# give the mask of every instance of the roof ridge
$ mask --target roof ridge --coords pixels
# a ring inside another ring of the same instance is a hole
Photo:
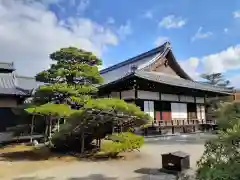
[[[35,79],[35,77],[29,76],[20,75],[16,74],[17,79],[18,78],[22,78]]]
[[[100,71],[100,73],[105,73],[107,72],[115,69],[130,63],[133,62],[134,62],[140,59],[141,58],[145,58],[143,57],[149,56],[153,54],[158,52],[159,51],[163,48],[170,45],[170,43],[169,42],[165,42],[165,43],[155,48],[145,52],[133,57],[121,62],[111,66]]]
[[[177,79],[181,79],[189,81],[190,81],[192,80],[188,80],[181,77],[169,74],[163,73],[163,72],[149,71],[142,71],[150,74],[152,74],[161,75],[173,78]]]
[[[4,62],[0,61],[1,64],[13,64],[13,62]]]

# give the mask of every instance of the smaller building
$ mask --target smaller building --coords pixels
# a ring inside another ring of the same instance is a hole
[[[13,111],[13,108],[17,108],[16,107],[24,102],[26,98],[30,97],[31,95],[32,90],[38,87],[41,83],[36,81],[35,78],[31,77],[26,77],[17,75],[15,71],[16,70],[13,63],[10,63],[0,62],[0,118],[1,116],[0,123],[0,132],[5,130],[8,127],[15,125],[17,117]]]
[[[240,89],[236,90],[236,92],[234,94],[234,101],[240,102]]]

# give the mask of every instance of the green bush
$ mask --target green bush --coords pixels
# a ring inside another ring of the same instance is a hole
[[[220,129],[225,131],[226,129],[231,128],[236,124],[240,123],[240,104],[239,102],[236,102],[232,103],[228,103],[224,105],[220,108],[219,109],[217,113],[217,121],[219,128]]]
[[[220,131],[218,138],[211,140],[205,144],[205,150],[202,157],[201,158],[198,162],[198,169],[197,174],[198,180],[239,180],[240,178],[240,150],[239,152],[240,146],[240,124],[237,124],[232,127],[224,131]]]

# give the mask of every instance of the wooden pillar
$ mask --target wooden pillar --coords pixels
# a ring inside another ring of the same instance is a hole
[[[174,126],[173,125],[173,121],[171,119],[172,129],[172,134],[176,133],[175,132]]]
[[[134,83],[133,88],[135,95],[135,101],[138,97],[138,93],[137,95],[138,88],[137,81],[135,78],[133,81]]]
[[[195,122],[193,119],[193,132],[195,132],[196,131]]]

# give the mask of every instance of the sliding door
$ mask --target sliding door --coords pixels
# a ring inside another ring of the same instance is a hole
[[[187,119],[187,104],[185,103],[171,103],[171,107],[172,119]]]
[[[204,121],[205,123],[206,119],[205,106],[203,105],[198,104],[197,107],[197,119],[201,121]]]
[[[144,112],[150,115],[150,118],[151,116],[154,120],[154,101],[144,101]]]

